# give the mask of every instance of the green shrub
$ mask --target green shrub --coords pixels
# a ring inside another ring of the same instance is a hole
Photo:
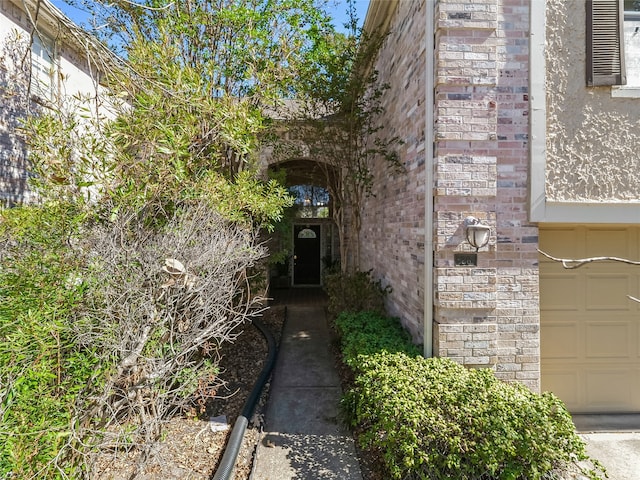
[[[371,277],[371,271],[362,272],[360,271],[353,274],[335,273],[326,276],[324,282],[324,287],[329,297],[328,304],[328,309],[329,313],[335,316],[342,312],[349,312],[372,311],[384,314],[384,298],[392,291],[389,286],[383,288],[380,280],[374,281]]]
[[[37,207],[23,207],[0,212],[0,416],[2,427],[0,431],[0,478],[61,478],[61,471],[70,476],[74,470],[65,447],[72,442],[73,420],[76,411],[84,407],[77,402],[78,395],[95,379],[96,360],[92,352],[78,347],[74,330],[75,311],[81,306],[88,279],[82,277],[80,259],[70,246],[77,237],[83,217],[73,206],[54,204]]]
[[[408,333],[402,327],[397,319],[388,317],[374,312],[361,312],[355,313],[343,312],[336,318],[336,327],[341,340],[341,345],[344,363],[357,370],[359,355],[369,355],[379,352],[386,352],[391,353],[402,352],[412,356],[421,354],[419,348],[411,343]]]
[[[354,388],[345,395],[344,403],[354,426],[359,426],[361,445],[379,452],[392,478],[402,479],[521,480],[551,478],[555,470],[587,459],[583,443],[576,433],[569,414],[561,400],[549,393],[538,395],[519,383],[506,383],[496,378],[491,370],[469,370],[448,359],[427,359],[409,356],[403,353],[382,353],[358,357],[359,364]],[[592,478],[598,478],[596,471],[583,471]]]
[[[397,320],[374,312],[343,312],[336,319],[344,361],[355,373],[354,385],[343,398],[345,413],[358,433],[361,445],[376,452],[386,465],[389,478],[442,480],[447,479],[472,480],[528,480],[557,478],[570,469],[596,480],[604,471],[596,461],[587,458],[583,441],[577,436],[570,416],[561,400],[549,392],[538,396],[520,383],[506,383],[498,379],[490,369],[470,370],[448,359],[424,359]]]

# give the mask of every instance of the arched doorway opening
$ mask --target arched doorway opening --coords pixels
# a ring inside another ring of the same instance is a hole
[[[269,243],[272,256],[272,264],[270,270],[270,285],[274,288],[321,286],[323,282],[323,277],[330,269],[339,264],[339,249],[338,236],[331,215],[331,198],[327,187],[326,172],[315,162],[305,160],[287,161],[271,167],[273,171],[284,169],[286,181],[289,192],[294,198],[294,204],[286,214],[286,218],[272,235]]]

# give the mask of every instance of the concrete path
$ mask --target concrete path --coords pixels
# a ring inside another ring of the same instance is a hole
[[[640,415],[636,414],[590,415],[582,415],[574,415],[573,419],[578,431],[587,444],[587,453],[605,466],[610,480],[640,480]]]
[[[252,480],[326,479],[357,480],[362,479],[352,436],[339,420],[340,381],[334,366],[334,359],[330,346],[330,334],[323,305],[295,305],[289,307],[266,410],[266,430],[257,448],[254,470]]]

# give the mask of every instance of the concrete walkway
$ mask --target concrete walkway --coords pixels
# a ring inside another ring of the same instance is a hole
[[[640,415],[636,414],[586,415],[573,415],[573,420],[580,435],[586,443],[588,455],[600,461],[606,468],[610,480],[640,480]]]
[[[254,470],[251,476],[253,480],[323,479],[362,480],[352,436],[339,420],[340,381],[336,371],[330,345],[331,340],[323,303],[306,303],[288,304],[288,317],[285,324],[278,357],[271,386],[265,419],[266,429],[257,449]]]
[[[288,319],[284,326],[278,359],[274,371],[266,413],[266,428],[257,449],[251,480],[327,480],[331,479],[350,480],[362,480],[353,440],[347,428],[340,424],[338,407],[341,394],[340,384],[330,346],[331,339],[325,313],[326,298],[320,289],[291,289],[282,291],[274,303],[288,305]],[[574,422],[586,443],[588,453],[606,466],[611,480],[640,480],[640,415],[574,415]]]

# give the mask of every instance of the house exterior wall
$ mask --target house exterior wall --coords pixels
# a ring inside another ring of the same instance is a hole
[[[24,77],[15,64],[20,55],[14,55],[8,41],[13,30],[24,31],[20,26],[24,16],[24,12],[14,4],[6,0],[0,0],[0,172],[0,204],[14,204],[32,200],[27,184],[28,171],[26,146],[16,134],[17,130],[24,115],[26,91],[26,85],[21,81]]]
[[[365,201],[362,212],[361,246],[360,257],[362,270],[373,269],[373,275],[394,289],[387,299],[387,310],[391,315],[398,316],[417,342],[421,342],[423,331],[424,291],[425,145],[425,42],[426,1],[399,1],[389,27],[391,33],[386,39],[379,54],[375,67],[379,72],[381,81],[389,84],[390,88],[384,94],[385,115],[381,120],[385,126],[384,135],[389,137],[398,136],[405,142],[396,149],[406,172],[392,176],[381,158],[373,166],[374,182],[373,195]]]
[[[30,17],[24,9],[32,7],[29,2],[15,2],[8,0],[0,0],[0,204],[11,205],[35,201],[35,197],[28,184],[29,170],[26,147],[17,130],[26,114],[28,100],[34,93],[38,93],[35,78],[29,88],[30,58],[25,51],[15,52],[15,44],[9,41],[19,35],[22,50],[28,50],[31,30]],[[87,55],[80,46],[75,46],[68,33],[66,24],[43,7],[38,25],[39,31],[55,42],[58,55],[57,62],[58,68],[52,80],[56,96],[62,102],[75,96],[86,97],[85,105],[95,113],[95,102],[90,102],[91,98],[95,99],[96,93],[102,91],[96,80],[97,69],[89,63]],[[37,109],[37,104],[31,103],[31,107]],[[36,10],[33,5],[31,19]]]
[[[546,152],[546,195],[549,200],[559,202],[640,202],[640,124],[638,113],[640,98],[612,97],[612,87],[587,87],[585,80],[585,35],[586,3],[582,0],[548,0],[546,4],[546,81],[547,119]],[[640,222],[640,203],[636,220]]]
[[[406,142],[400,154],[407,168],[407,175],[391,179],[378,164],[376,196],[365,205],[362,238],[362,269],[370,268],[395,290],[389,299],[389,313],[399,316],[417,340],[422,338],[424,305],[423,269],[425,169],[426,153],[422,130],[433,126],[425,124],[425,88],[434,88],[434,150],[433,165],[434,225],[427,226],[428,236],[433,231],[434,257],[434,355],[449,357],[469,366],[493,368],[501,379],[520,381],[536,391],[540,386],[538,253],[538,228],[528,221],[529,138],[528,57],[529,0],[477,0],[472,3],[462,0],[399,2],[390,23],[389,34],[376,62],[382,82],[390,82],[385,123],[391,134],[400,135]],[[455,266],[454,253],[474,251],[465,240],[464,219],[471,215],[492,227],[490,243],[479,252],[476,267]],[[433,84],[425,65],[426,8],[435,9],[435,68]]]
[[[529,121],[528,84],[529,78],[528,53],[529,2],[525,0],[480,0],[472,4],[459,0],[440,0],[436,6],[436,63],[435,108],[436,115],[435,248],[435,354],[454,358],[467,365],[495,368],[497,376],[506,380],[518,380],[535,390],[539,390],[539,299],[537,255],[538,229],[528,221],[528,178],[529,172],[528,139]],[[478,267],[456,267],[453,258],[456,252],[473,250],[464,239],[464,218],[471,215],[491,226],[493,235],[488,246],[478,252]]]

